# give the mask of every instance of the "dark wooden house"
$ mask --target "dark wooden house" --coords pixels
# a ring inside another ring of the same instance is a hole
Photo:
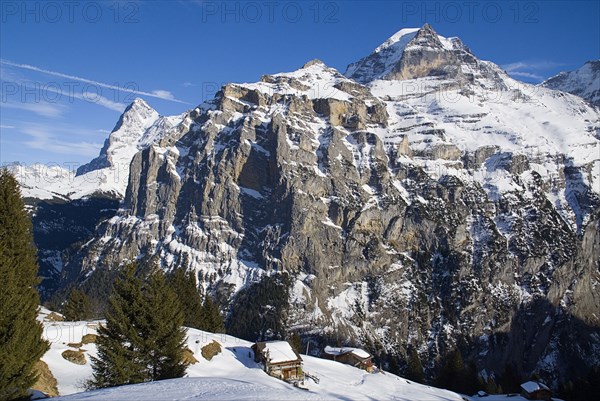
[[[529,400],[542,400],[551,401],[551,391],[547,386],[542,383],[537,382],[533,381],[528,381],[528,382],[521,384],[521,396]]]
[[[370,372],[374,372],[374,366],[372,362],[372,356],[367,352],[359,348],[345,347],[339,348],[326,346],[322,355],[323,358],[332,360],[359,368]]]
[[[287,341],[268,341],[266,342],[257,342],[252,346],[255,361],[263,364],[265,372],[274,377],[287,381],[304,380],[302,368],[302,360],[300,356],[291,346]]]

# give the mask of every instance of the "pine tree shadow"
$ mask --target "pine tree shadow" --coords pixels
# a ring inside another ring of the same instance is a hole
[[[242,346],[234,346],[232,347],[226,347],[227,350],[231,351],[234,356],[240,362],[247,368],[252,369],[261,369],[261,365],[254,361],[254,353],[250,347]]]
[[[509,331],[493,333],[487,337],[481,337],[476,344],[476,351],[481,355],[485,354],[481,362],[488,373],[493,372],[500,384],[504,393],[520,392],[519,386],[522,382],[532,379],[539,379],[556,391],[562,383],[582,381],[598,361],[597,352],[600,347],[600,327],[586,322],[568,312],[562,307],[553,304],[546,299],[540,297],[522,305],[512,319]]]

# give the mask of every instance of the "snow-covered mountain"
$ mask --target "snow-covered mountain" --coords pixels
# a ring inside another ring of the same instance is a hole
[[[574,227],[581,227],[589,216],[590,210],[583,209],[571,199],[580,197],[579,191],[591,191],[600,196],[600,118],[597,111],[589,107],[579,98],[514,80],[494,64],[476,59],[458,38],[445,38],[435,33],[428,24],[420,30],[404,29],[394,35],[367,57],[349,66],[346,75],[367,85],[373,94],[386,102],[391,125],[379,133],[384,142],[399,142],[407,139],[414,160],[425,160],[423,167],[435,175],[454,175],[462,179],[478,181],[494,199],[506,192],[519,191],[521,187],[511,176],[512,172],[500,167],[506,157],[530,162],[528,166],[514,166],[521,172],[537,172],[548,185],[547,196],[564,218]],[[495,155],[488,163],[466,169],[463,163],[455,163],[475,153]],[[563,172],[565,165],[577,168],[577,177],[567,177]],[[380,74],[378,66],[386,66]],[[377,71],[369,75],[364,71]],[[431,159],[438,160],[432,166]],[[596,71],[596,82],[600,79]],[[576,181],[561,183],[556,181]]]
[[[562,72],[542,83],[541,86],[573,94],[578,96],[584,99],[593,105],[600,108],[600,60],[594,60],[586,62],[581,68],[574,71]]]
[[[95,165],[101,172],[111,159],[111,145],[131,156],[126,189],[118,210],[97,221],[91,236],[79,236],[67,253],[59,253],[62,275],[84,287],[127,259],[158,264],[166,270],[181,268],[197,271],[203,290],[215,296],[228,316],[228,329],[243,338],[279,337],[290,331],[300,332],[306,340],[370,346],[384,364],[396,362],[403,370],[408,347],[416,348],[432,378],[445,354],[458,347],[480,372],[500,372],[509,364],[521,375],[539,374],[554,386],[600,363],[600,303],[598,269],[600,254],[600,112],[577,96],[516,81],[491,62],[479,60],[459,39],[439,36],[428,24],[421,28],[400,30],[366,57],[350,65],[345,75],[315,59],[294,72],[262,76],[260,83],[227,84],[211,99],[164,127],[151,118],[131,136],[139,139],[110,140]]]
[[[69,169],[59,166],[47,166],[38,164],[30,166],[15,165],[11,167],[22,186],[22,193],[25,198],[44,200],[74,200],[89,197],[105,197],[119,199],[124,197],[129,177],[129,164],[135,154],[176,127],[182,120],[182,116],[161,116],[142,99],[136,98],[125,110],[104,144],[98,157],[86,164],[78,167]]]

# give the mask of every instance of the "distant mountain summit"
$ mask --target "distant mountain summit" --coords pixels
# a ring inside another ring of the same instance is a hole
[[[574,71],[562,72],[555,76],[543,82],[541,85],[545,87],[573,94],[578,96],[586,100],[591,104],[600,108],[600,60],[587,61],[581,68]]]
[[[56,166],[49,168],[41,165],[25,166],[14,166],[13,170],[22,185],[22,192],[24,197],[34,199],[50,199],[73,200],[88,197],[106,197],[120,200],[124,197],[129,177],[129,166],[135,154],[153,143],[179,124],[184,116],[161,116],[141,98],[136,98],[124,111],[113,130],[105,141],[98,157],[72,171]]]
[[[129,163],[134,154],[138,151],[137,145],[144,132],[159,118],[159,114],[141,98],[136,98],[125,110],[119,119],[115,127],[105,142],[98,156],[87,164],[80,166],[77,170],[77,175],[82,175],[91,171],[107,168],[114,166],[118,163]]]
[[[405,80],[432,76],[472,81],[475,75],[482,74],[492,77],[498,73],[500,69],[490,70],[488,64],[480,62],[462,42],[458,37],[446,38],[437,34],[429,24],[425,24],[422,28],[408,28],[400,30],[375,49],[370,55],[348,66],[345,75],[352,79],[364,84],[380,79],[387,80]]]

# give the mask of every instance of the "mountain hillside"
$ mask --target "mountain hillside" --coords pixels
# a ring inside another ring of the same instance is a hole
[[[88,343],[77,347],[85,334],[94,334],[98,322],[53,322],[47,319],[49,311],[44,310],[41,317],[45,326],[45,337],[51,341],[51,348],[43,358],[58,383],[59,393],[62,397],[56,400],[109,400],[122,399],[133,400],[192,399],[229,400],[236,399],[298,400],[333,399],[362,400],[369,398],[384,400],[462,400],[461,396],[452,392],[411,382],[389,373],[371,373],[333,361],[302,355],[304,369],[319,381],[305,380],[306,391],[267,375],[259,364],[254,362],[253,353],[250,347],[253,343],[223,334],[214,334],[188,328],[188,347],[193,353],[198,362],[189,366],[185,378],[81,393],[84,382],[92,376],[89,356],[96,356],[96,343]],[[82,366],[66,360],[62,355],[66,350],[76,350],[80,348],[85,349],[83,356],[85,362]],[[217,340],[223,350],[209,361],[202,356],[202,347]]]
[[[96,332],[97,321],[67,322],[57,322],[48,318],[50,311],[43,309],[40,318],[45,327],[45,337],[51,341],[51,348],[43,358],[57,381],[61,401],[90,400],[161,400],[270,400],[330,400],[334,399],[355,400],[375,399],[379,400],[436,401],[463,401],[471,398],[445,390],[423,385],[386,372],[370,373],[338,362],[302,355],[303,370],[315,379],[306,379],[303,385],[307,390],[300,389],[266,374],[260,364],[254,362],[251,343],[228,335],[210,333],[188,328],[188,346],[197,362],[189,366],[185,378],[160,381],[136,385],[131,385],[87,392],[83,392],[82,385],[91,375],[90,356],[96,356],[96,345],[85,340]],[[66,360],[61,354],[67,350],[74,350],[85,349],[83,356],[85,364],[81,365]],[[222,351],[208,361],[202,355],[202,347],[214,341],[221,345]],[[523,401],[521,397],[496,395],[485,398],[497,401]],[[78,347],[82,340],[86,343]]]
[[[522,378],[536,373],[552,386],[581,375],[600,363],[600,297],[597,289],[600,284],[600,112],[577,96],[516,81],[491,62],[479,60],[459,39],[442,37],[428,25],[399,31],[366,57],[350,65],[345,75],[315,59],[294,72],[262,76],[260,82],[224,85],[216,96],[163,127],[151,119],[132,137],[139,139],[110,140],[93,166],[104,170],[113,146],[132,156],[124,196],[113,216],[98,219],[91,235],[60,255],[62,284],[94,287],[127,259],[161,266],[164,270],[185,269],[197,272],[202,291],[215,297],[227,316],[228,332],[245,339],[280,338],[291,332],[301,333],[305,343],[356,345],[368,348],[383,365],[404,372],[409,348],[418,351],[429,380],[435,379],[447,355],[456,350],[483,375],[494,377],[509,368]]]
[[[581,68],[574,71],[563,72],[543,82],[541,86],[573,94],[578,96],[586,100],[591,104],[600,107],[600,60],[587,61]]]

